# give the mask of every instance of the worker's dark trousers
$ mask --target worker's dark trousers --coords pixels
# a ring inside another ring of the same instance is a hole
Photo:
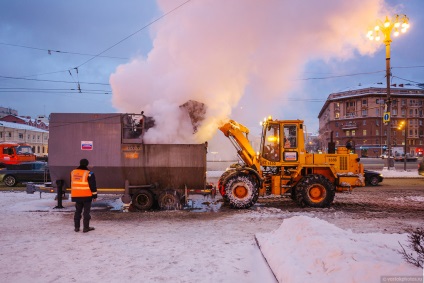
[[[82,214],[83,212],[83,226],[84,228],[88,228],[91,217],[90,215],[91,205],[92,201],[84,201],[86,202],[77,201],[75,204],[76,210],[74,216],[75,228],[79,228],[80,226],[80,222]]]

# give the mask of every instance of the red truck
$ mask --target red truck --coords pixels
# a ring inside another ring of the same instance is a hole
[[[31,146],[26,144],[22,144],[6,142],[0,142],[0,167],[4,167],[5,164],[17,164],[23,162],[32,161],[36,161],[36,156],[33,152]]]

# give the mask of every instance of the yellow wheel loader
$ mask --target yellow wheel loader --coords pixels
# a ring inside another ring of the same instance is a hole
[[[334,200],[335,192],[348,191],[355,187],[365,185],[363,167],[357,154],[350,154],[348,147],[338,147],[336,151],[334,142],[329,143],[329,153],[319,154],[306,152],[304,138],[304,125],[302,120],[274,120],[270,117],[262,122],[262,132],[260,149],[257,154],[248,140],[249,129],[241,124],[231,120],[222,125],[219,129],[231,140],[244,164],[240,165],[234,165],[221,176],[218,182],[218,188],[225,201],[233,208],[248,208],[255,204],[259,196],[291,194],[291,198],[301,206],[318,207],[328,207]]]

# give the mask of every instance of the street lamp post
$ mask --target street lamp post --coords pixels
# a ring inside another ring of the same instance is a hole
[[[403,121],[402,121],[398,127],[398,130],[403,130],[404,128],[404,171],[406,171],[406,151],[407,135],[407,120]]]
[[[392,157],[391,148],[391,122],[390,116],[391,108],[390,85],[390,45],[392,41],[391,36],[392,32],[396,38],[399,34],[399,28],[402,33],[405,33],[409,27],[409,18],[405,15],[401,16],[395,15],[390,21],[387,15],[384,24],[381,20],[377,20],[377,24],[374,28],[369,30],[367,36],[371,40],[381,41],[380,33],[382,33],[384,37],[383,41],[386,47],[386,80],[387,90],[386,113],[388,113],[387,118],[388,116],[387,124],[388,128],[387,135],[388,161],[387,166],[389,170],[394,168],[394,161]]]

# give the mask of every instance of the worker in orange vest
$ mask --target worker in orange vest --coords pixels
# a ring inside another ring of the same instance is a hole
[[[89,224],[91,218],[90,213],[92,201],[96,201],[97,195],[97,191],[96,180],[93,172],[91,172],[88,168],[89,161],[86,159],[80,159],[80,166],[75,169],[71,172],[71,196],[72,202],[76,202],[75,203],[76,210],[74,216],[75,232],[79,232],[80,228],[80,220],[83,213],[83,232],[85,233],[94,230],[94,227],[90,227]]]

